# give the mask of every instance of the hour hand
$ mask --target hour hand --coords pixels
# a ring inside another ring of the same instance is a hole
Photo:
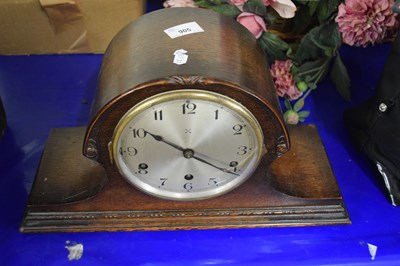
[[[153,137],[156,141],[163,142],[172,147],[178,150],[183,152],[185,149],[176,144],[173,143],[169,141],[164,139],[162,136],[151,133],[149,131],[145,130],[146,133]]]

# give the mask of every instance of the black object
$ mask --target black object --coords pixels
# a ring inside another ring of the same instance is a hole
[[[5,131],[7,123],[6,120],[6,116],[4,108],[2,102],[1,97],[0,99],[0,138],[2,137]]]
[[[384,181],[390,197],[392,204],[396,206],[400,205],[400,70],[400,33],[398,33],[386,63],[379,83],[375,95],[370,99],[364,103],[347,111],[344,116],[346,124],[355,143],[376,165]],[[396,11],[395,6],[392,10]]]

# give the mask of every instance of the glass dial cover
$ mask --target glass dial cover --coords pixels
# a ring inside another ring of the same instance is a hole
[[[263,135],[260,125],[250,111],[238,102],[226,96],[213,92],[198,90],[177,90],[155,95],[133,106],[121,119],[115,129],[111,145],[113,159],[121,175],[130,183],[141,190],[156,197],[177,200],[196,200],[208,198],[220,195],[232,190],[244,182],[255,171],[265,149],[263,145]]]

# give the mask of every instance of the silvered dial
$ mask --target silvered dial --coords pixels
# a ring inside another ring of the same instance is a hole
[[[112,155],[120,173],[127,181],[148,194],[163,198],[178,200],[195,200],[213,197],[227,192],[243,183],[255,170],[260,160],[263,146],[263,136],[260,126],[255,118],[246,108],[236,101],[228,97],[215,93],[197,90],[183,90],[168,92],[156,95],[145,100],[136,105],[122,117],[115,130],[112,142]]]

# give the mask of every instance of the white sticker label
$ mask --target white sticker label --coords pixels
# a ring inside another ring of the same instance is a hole
[[[169,28],[163,31],[169,36],[169,37],[173,39],[179,37],[186,35],[202,32],[204,32],[204,30],[195,22],[190,22],[188,23],[182,24]]]
[[[183,49],[178,49],[180,50],[176,50],[173,55],[174,55],[174,58],[173,63],[179,65],[181,65],[186,64],[186,63],[188,59],[187,51]]]

